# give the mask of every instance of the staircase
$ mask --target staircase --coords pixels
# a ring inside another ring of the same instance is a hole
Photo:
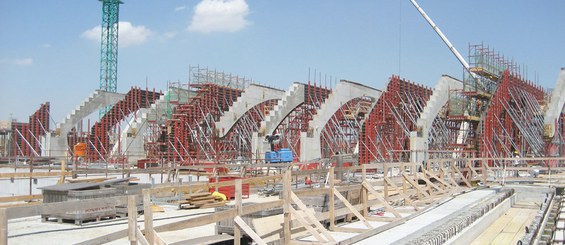
[[[438,82],[433,92],[416,122],[418,132],[411,132],[411,139],[410,143],[411,157],[412,162],[421,162],[425,156],[424,152],[427,151],[427,144],[429,133],[435,119],[444,105],[448,102],[450,90],[453,89],[458,90],[463,88],[463,83],[447,75],[443,75]],[[465,136],[463,133],[468,129],[468,123],[462,123],[457,141],[458,144],[463,144]]]
[[[294,83],[277,104],[269,114],[261,124],[260,133],[267,134],[272,134],[280,123],[291,112],[298,106],[305,102],[304,93],[305,85],[298,83]]]
[[[65,153],[70,149],[68,144],[67,137],[68,133],[84,118],[97,111],[101,107],[112,105],[123,99],[126,95],[115,93],[107,92],[99,90],[96,90],[84,100],[69,114],[68,114],[64,120],[56,125],[56,133],[52,135],[49,141],[49,146],[48,155],[52,157],[65,157]]]
[[[228,111],[221,116],[218,122],[216,122],[216,128],[219,129],[219,137],[221,138],[225,136],[231,129],[240,118],[252,108],[258,105],[263,102],[276,99],[280,100],[285,94],[283,90],[267,87],[255,84],[251,84],[241,95],[232,106],[229,107]]]
[[[301,150],[300,161],[307,161],[321,157],[321,141],[320,143],[321,132],[334,114],[345,104],[353,99],[365,96],[373,98],[373,102],[371,104],[371,108],[374,106],[382,93],[381,91],[376,89],[352,82],[344,80],[341,80],[329,96],[317,111],[313,118],[309,123],[309,128],[314,133],[310,135],[303,133],[301,136]],[[369,113],[365,113],[365,117],[367,117]]]
[[[432,126],[433,122],[444,105],[448,102],[449,98],[449,93],[452,88],[458,90],[463,88],[462,82],[455,79],[447,75],[443,75],[436,86],[434,90],[432,95],[428,101],[416,123],[418,128],[422,128],[423,137],[427,139],[428,135],[427,134]]]
[[[101,107],[103,107],[114,104],[123,99],[126,96],[123,94],[114,93],[98,90],[96,90],[80,103],[62,122],[57,124],[57,128],[61,130],[61,135],[65,135],[82,119],[96,111]]]

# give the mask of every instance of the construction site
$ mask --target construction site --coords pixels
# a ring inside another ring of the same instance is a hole
[[[565,244],[565,164],[565,67],[555,71],[555,87],[547,89],[526,78],[522,67],[485,44],[470,44],[461,55],[416,2],[411,2],[462,64],[464,72],[461,76],[442,75],[432,88],[393,74],[382,88],[342,79],[329,86],[321,78],[294,82],[285,90],[260,84],[244,77],[201,66],[190,66],[187,82],[168,82],[165,90],[135,87],[123,92],[117,90],[117,28],[119,0],[100,0],[103,7],[100,88],[88,94],[63,120],[57,121],[50,116],[50,102],[46,101],[24,121],[9,121],[0,123],[0,180],[8,195],[0,197],[0,244],[33,244],[37,243],[58,244]]]

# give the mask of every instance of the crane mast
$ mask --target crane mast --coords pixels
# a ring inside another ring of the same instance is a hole
[[[119,5],[123,3],[121,0],[98,0],[102,2],[102,12],[101,35],[101,48],[100,71],[100,91],[117,92],[117,76],[118,54],[118,41],[119,19]],[[101,108],[99,113],[101,118],[109,109],[108,108]]]

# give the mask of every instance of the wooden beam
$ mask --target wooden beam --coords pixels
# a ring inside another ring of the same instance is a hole
[[[361,186],[361,191],[360,195],[362,206],[362,212],[361,212],[364,217],[367,217],[368,215],[368,204],[367,206],[368,197],[366,188],[362,185]],[[366,164],[363,164],[362,167],[362,177],[361,181],[366,181]]]
[[[173,231],[191,228],[208,224],[217,222],[222,220],[229,219],[233,219],[236,213],[235,209],[230,209],[223,211],[215,212],[211,214],[201,216],[186,220],[183,220],[175,222],[154,227],[155,232],[160,232]]]
[[[375,235],[395,227],[402,224],[406,222],[406,219],[402,219],[395,221],[373,229],[367,231],[350,238],[340,241],[339,244],[352,244],[356,242],[358,242],[367,238]]]
[[[9,178],[28,178],[53,177],[58,177],[62,175],[64,174],[59,172],[18,172],[16,173],[0,173],[0,179]],[[70,172],[66,172],[68,173],[64,173],[66,176],[70,176],[73,174]]]
[[[429,180],[425,174],[421,174],[421,178],[428,186],[432,187],[440,192],[445,192],[445,190],[436,185]],[[430,189],[430,193],[431,195],[431,191]]]
[[[335,226],[335,201],[334,196],[335,187],[334,189],[335,175],[335,168],[331,167],[328,175],[329,181],[329,192],[330,190],[329,197],[329,202],[328,206],[329,210],[329,229],[332,230]]]
[[[52,213],[59,213],[63,210],[67,212],[79,211],[87,209],[96,208],[103,206],[112,206],[127,205],[127,196],[117,196],[115,197],[111,197],[91,199],[74,201],[60,202],[43,204],[31,206],[25,206],[13,207],[7,208],[7,215],[8,219],[20,218]]]
[[[395,217],[401,218],[402,217],[399,212],[394,209],[381,195],[380,193],[379,193],[371,186],[365,181],[363,181],[363,184],[367,190],[377,198],[385,207],[389,212],[393,213]]]
[[[336,226],[334,229],[335,232],[352,233],[362,233],[368,231],[369,229],[360,228],[356,228],[340,227]]]
[[[373,228],[371,224],[358,212],[340,192],[336,190],[334,190],[334,193],[345,205],[358,219],[364,223],[367,228],[371,229]]]
[[[398,194],[405,200],[410,200],[410,199],[404,192],[408,191],[404,188],[403,189],[402,191],[398,191]],[[392,182],[389,178],[385,177],[385,184],[389,184],[395,188],[395,190],[399,190],[398,186],[395,185],[393,181]],[[420,209],[415,205],[412,206],[417,210]]]
[[[290,210],[292,214],[299,222],[303,227],[307,229],[308,232],[312,235],[319,241],[323,243],[327,243],[328,241],[316,230],[312,227],[313,224],[307,221],[303,216],[304,210],[301,214],[301,212],[299,212],[292,207],[290,207]]]
[[[43,199],[43,196],[41,194],[38,194],[34,195],[26,195],[18,196],[4,197],[0,197],[0,202],[13,202],[24,201],[39,200]]]
[[[426,170],[423,171],[423,172],[431,177],[435,179],[439,182],[443,184],[443,185],[447,187],[451,187],[451,185],[447,182],[433,173],[433,172]]]
[[[145,233],[147,240],[150,244],[154,244],[155,239],[154,238],[153,233],[155,232],[153,228],[153,217],[151,207],[151,194],[149,190],[145,188],[142,192],[143,193],[143,197],[144,219],[144,227]]]
[[[138,244],[137,243],[136,232],[137,226],[137,207],[135,197],[135,195],[131,195],[129,196],[128,197],[128,207],[127,205],[128,213],[128,237],[131,244],[132,245]]]
[[[299,208],[302,210],[304,215],[310,220],[312,224],[316,226],[319,231],[326,237],[328,241],[333,242],[335,242],[335,240],[327,230],[320,224],[319,219],[315,217],[315,213],[312,209],[308,209],[304,203],[293,193],[291,191],[291,198],[292,200],[297,206]]]
[[[154,232],[153,233],[153,238],[154,238],[157,245],[167,245],[167,244],[164,240],[158,233]]]
[[[472,188],[472,185],[471,184],[466,178],[455,165],[452,165],[452,169],[456,171],[454,172],[457,172],[461,178],[469,188]]]
[[[142,232],[139,228],[136,228],[136,233],[137,241],[143,245],[150,245],[146,238],[144,236]]]
[[[233,221],[235,221],[235,218],[240,218],[239,215],[241,215],[242,211],[242,180],[240,179],[236,179],[235,182],[235,204],[236,216]],[[241,239],[241,232],[239,227],[236,222],[234,222],[234,245],[240,245]]]
[[[261,238],[261,237],[250,228],[240,216],[236,216],[234,219],[235,224],[240,228],[249,236],[253,239],[254,242],[260,245],[267,245]]]
[[[419,193],[427,197],[428,196],[430,196],[431,195],[426,192],[428,191],[423,190],[419,185],[418,183],[417,183],[405,173],[402,173],[402,175],[407,182],[411,185],[418,190]]]
[[[263,203],[259,203],[245,206],[245,207],[246,208],[241,211],[241,216],[242,216],[254,213],[273,208],[275,208],[283,206],[284,200],[280,199],[278,200]]]
[[[291,175],[290,171],[287,170],[284,175],[283,180],[283,201],[284,199],[283,208],[283,215],[284,219],[283,228],[283,243],[286,245],[286,244],[290,244],[291,240],[291,223],[290,225],[291,219]]]
[[[0,244],[8,244],[8,223],[7,210],[4,208],[0,208]]]

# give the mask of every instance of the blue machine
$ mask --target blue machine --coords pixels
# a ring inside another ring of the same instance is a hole
[[[293,154],[291,150],[287,148],[281,148],[280,150],[276,151],[269,151],[265,152],[265,162],[270,163],[290,162],[294,161],[293,160]]]

